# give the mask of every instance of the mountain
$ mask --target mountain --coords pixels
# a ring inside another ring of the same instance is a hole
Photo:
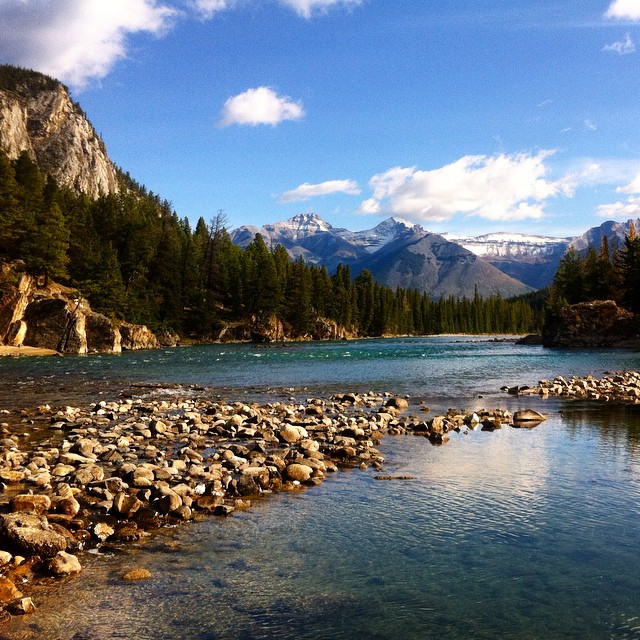
[[[437,234],[414,229],[405,231],[379,249],[367,260],[355,266],[368,269],[378,281],[390,286],[425,291],[435,298],[446,297],[450,295],[473,297],[476,291],[484,296],[499,294],[505,297],[517,296],[533,289],[506,274],[465,248]]]
[[[484,295],[499,293],[506,297],[528,292],[532,288],[506,274],[462,246],[439,235],[428,232],[421,226],[399,218],[388,218],[372,229],[356,231],[333,227],[314,213],[298,214],[287,221],[266,225],[260,229],[251,226],[241,227],[231,233],[232,241],[242,247],[247,246],[258,231],[271,246],[281,243],[292,257],[300,257],[308,263],[325,265],[332,272],[340,262],[349,265],[354,275],[365,269],[369,270],[380,283],[392,287],[412,288],[427,292],[435,298],[451,295],[460,296],[473,296],[476,289]]]
[[[586,251],[590,245],[599,248],[604,236],[608,237],[610,246],[612,250],[616,247],[622,247],[625,238],[629,231],[632,223],[637,231],[640,231],[640,218],[636,219],[630,219],[625,222],[608,221],[597,227],[593,227],[580,236],[576,238],[571,242],[570,246],[580,252]]]
[[[49,77],[39,73],[7,65],[0,65],[0,147],[11,159],[15,159],[23,152],[27,152],[40,169],[52,176],[59,183],[72,189],[77,193],[87,194],[95,198],[102,194],[116,193],[119,189],[116,168],[109,158],[104,144],[80,107],[73,102],[65,86]]]
[[[561,238],[527,234],[498,232],[474,237],[464,237],[445,234],[446,239],[454,241],[499,269],[504,273],[526,284],[535,289],[541,289],[550,285],[562,257],[572,242],[574,238]]]

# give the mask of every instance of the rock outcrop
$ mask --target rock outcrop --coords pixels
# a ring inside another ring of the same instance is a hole
[[[543,345],[549,347],[635,347],[640,346],[640,333],[637,320],[634,314],[620,307],[613,300],[584,302],[562,308],[547,321],[543,333]]]
[[[31,71],[11,69],[11,74],[0,74],[0,144],[4,152],[13,159],[25,151],[39,167],[63,185],[95,198],[103,194],[117,193],[119,189],[116,168],[108,157],[104,143],[77,104],[72,101],[65,86],[44,75]]]
[[[61,353],[82,354],[96,352],[120,352],[126,350],[158,348],[159,343],[154,334],[145,326],[123,323],[118,326],[106,316],[92,311],[87,300],[79,296],[77,291],[50,281],[46,287],[39,287],[35,278],[21,271],[21,263],[0,263],[0,344],[16,347],[28,346],[54,350]]]

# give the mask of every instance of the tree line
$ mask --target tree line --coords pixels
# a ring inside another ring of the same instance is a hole
[[[282,246],[268,247],[259,233],[245,250],[233,244],[227,231],[225,216],[219,211],[208,223],[201,217],[193,229],[188,219],[177,216],[170,203],[135,183],[128,174],[120,173],[121,192],[94,199],[73,192],[42,173],[25,152],[13,161],[0,152],[0,260],[23,260],[29,272],[40,277],[44,285],[50,278],[80,290],[95,310],[114,318],[147,325],[156,330],[172,330],[184,337],[213,340],[225,325],[236,322],[262,323],[279,320],[290,337],[310,336],[318,317],[334,321],[352,336],[421,335],[444,333],[527,333],[540,329],[544,310],[541,295],[505,300],[501,296],[431,299],[427,293],[379,285],[367,270],[353,276],[348,266],[340,265],[332,275],[323,267],[291,259]]]
[[[635,313],[640,312],[640,238],[632,222],[622,244],[612,244],[608,237],[604,236],[599,247],[590,246],[585,254],[570,248],[560,261],[548,298],[548,311],[552,313],[565,305],[596,300],[613,300],[626,309]]]

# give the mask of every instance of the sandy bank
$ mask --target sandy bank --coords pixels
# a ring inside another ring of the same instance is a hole
[[[0,357],[5,356],[41,356],[60,355],[56,350],[41,348],[24,346],[20,347],[16,347],[3,345],[0,345]]]

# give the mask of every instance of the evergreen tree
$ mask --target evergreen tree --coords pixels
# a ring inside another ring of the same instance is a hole
[[[29,271],[35,274],[44,276],[44,284],[46,287],[50,278],[64,280],[68,277],[67,268],[69,260],[67,253],[69,242],[69,233],[66,227],[65,219],[55,202],[51,207],[38,213],[35,218],[35,225],[29,229],[23,248],[23,255]]]

